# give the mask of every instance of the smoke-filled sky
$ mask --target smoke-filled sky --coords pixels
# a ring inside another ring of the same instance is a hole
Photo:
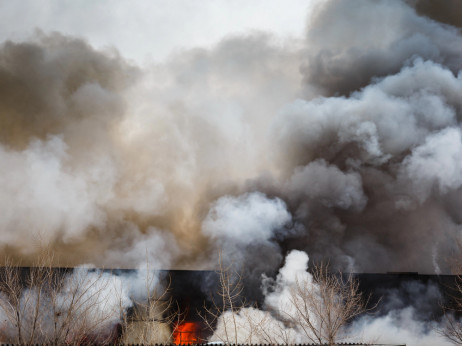
[[[0,247],[4,253],[28,264],[46,245],[54,250],[57,265],[90,264],[113,267],[133,267],[146,260],[159,268],[215,268],[218,252],[256,274],[276,271],[288,250],[305,250],[313,261],[327,260],[339,269],[366,272],[400,271],[447,272],[461,232],[462,216],[462,98],[462,35],[453,14],[461,6],[451,0],[437,8],[427,1],[331,1],[254,2],[118,1],[86,2],[30,1],[0,2],[0,95]]]
[[[139,0],[135,1],[121,0],[117,1],[110,0],[96,1],[82,0],[70,1],[48,0],[23,0],[16,2],[1,0],[0,5],[0,18],[3,28],[0,32],[0,39],[25,40],[37,29],[47,32],[57,31],[67,35],[82,37],[96,48],[115,47],[123,54],[124,58],[132,59],[139,63],[150,61],[162,61],[175,51],[199,47],[211,47],[226,36],[238,34],[247,34],[251,31],[268,31],[283,37],[302,38],[307,14],[316,1],[289,0],[283,3],[275,0],[232,1],[220,0],[187,1],[177,0]]]

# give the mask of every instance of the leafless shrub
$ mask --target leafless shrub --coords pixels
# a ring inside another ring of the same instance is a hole
[[[462,344],[462,328],[461,321],[454,316],[453,314],[446,311],[445,314],[445,319],[443,323],[443,327],[438,329],[438,332],[450,341],[455,344]]]
[[[174,332],[171,328],[172,325],[178,325],[184,320],[177,304],[175,304],[170,294],[170,279],[164,287],[155,283],[155,278],[150,270],[146,270],[145,289],[145,297],[142,299],[132,299],[133,303],[133,308],[129,311],[121,305],[120,308],[122,318],[122,331],[124,343],[131,344],[161,344],[170,343]]]
[[[245,301],[243,301],[242,294],[243,289],[242,278],[240,274],[232,269],[232,264],[225,266],[223,263],[221,251],[219,254],[219,268],[217,272],[219,279],[219,285],[217,293],[218,298],[211,297],[212,302],[211,306],[204,305],[204,312],[198,312],[204,322],[205,326],[213,333],[220,318],[223,328],[223,333],[217,335],[221,342],[228,344],[235,344],[244,343],[238,337],[238,312],[245,307]],[[225,312],[227,314],[224,319]]]
[[[455,277],[453,284],[447,286],[447,291],[450,292],[445,302],[441,302],[440,304],[444,314],[444,318],[440,326],[436,328],[436,331],[454,344],[462,344],[462,322],[460,317],[462,313],[462,244],[460,240],[456,241],[457,246],[456,249],[458,250],[450,255],[447,261],[450,266]]]
[[[458,262],[454,262],[457,269],[452,269],[457,273],[455,277],[454,284],[447,288],[450,293],[448,298],[448,302],[440,304],[443,310],[444,316],[442,324],[437,328],[437,332],[454,344],[462,344],[462,322],[459,316],[462,314],[462,275],[460,274],[462,271],[462,264]]]
[[[350,275],[335,274],[330,272],[327,264],[314,265],[311,275],[302,278],[297,277],[295,284],[290,287],[288,303],[278,311],[281,318],[289,325],[302,332],[308,341],[320,345],[334,345],[345,338],[344,327],[356,317],[374,308],[367,308],[368,301],[359,290],[359,283]]]
[[[51,267],[52,257],[47,253],[35,266],[28,269],[13,265],[10,260],[0,273],[0,308],[3,318],[1,332],[1,341],[20,344],[35,344],[33,343],[60,345],[65,344],[75,344],[106,343],[114,341],[115,336],[114,322],[117,318],[113,307],[108,305],[108,295],[112,294],[109,281],[102,271],[91,271],[84,269],[78,269],[72,273]]]
[[[346,325],[356,317],[371,310],[377,306],[368,309],[368,301],[359,290],[359,282],[351,275],[346,275],[331,273],[327,265],[314,266],[311,274],[305,272],[296,277],[294,282],[281,282],[280,292],[278,292],[278,306],[268,306],[266,311],[260,310],[253,307],[246,307],[241,295],[243,289],[241,277],[229,267],[224,267],[220,255],[219,270],[219,301],[214,300],[211,308],[205,307],[206,313],[202,317],[206,325],[214,334],[214,338],[226,344],[253,343],[278,344],[293,344],[307,342],[322,345],[333,345],[347,338],[346,331]]]

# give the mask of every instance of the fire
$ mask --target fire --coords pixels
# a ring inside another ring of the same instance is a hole
[[[180,345],[183,344],[196,344],[201,342],[200,335],[200,324],[193,322],[185,322],[178,325],[175,330],[173,336],[174,344]]]

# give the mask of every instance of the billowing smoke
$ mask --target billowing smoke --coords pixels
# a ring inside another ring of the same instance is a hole
[[[380,1],[350,3],[338,1],[329,1],[319,5],[308,25],[306,46],[302,53],[303,97],[282,107],[270,126],[271,146],[277,169],[271,180],[266,176],[252,181],[251,188],[265,191],[286,201],[295,222],[302,224],[306,230],[301,237],[285,240],[285,249],[297,248],[306,250],[315,261],[328,258],[337,266],[358,271],[372,271],[411,270],[423,272],[448,271],[448,257],[455,252],[454,244],[460,233],[460,218],[456,206],[460,197],[460,118],[461,104],[458,96],[461,91],[461,38],[459,29],[420,15],[405,3]]]
[[[433,13],[425,2],[359,1],[355,2],[327,1],[318,3],[308,21],[305,40],[283,41],[269,34],[257,33],[225,39],[212,48],[179,51],[162,64],[134,66],[113,50],[97,51],[83,40],[60,35],[39,33],[27,42],[3,42],[0,48],[0,165],[1,249],[25,265],[35,258],[41,246],[51,247],[56,254],[56,265],[76,265],[86,263],[115,267],[136,267],[147,259],[160,268],[214,268],[219,250],[258,272],[275,272],[289,249],[305,250],[315,261],[330,259],[332,266],[346,270],[367,271],[411,270],[430,273],[448,270],[447,259],[460,233],[462,135],[460,130],[462,38],[456,22]]]
[[[2,235],[1,245],[5,252],[26,264],[31,262],[42,246],[53,247],[57,265],[74,265],[84,263],[114,267],[134,267],[147,258],[161,268],[188,263],[192,267],[210,266],[209,256],[215,256],[216,250],[207,251],[209,238],[201,232],[201,224],[211,203],[225,194],[232,192],[247,179],[268,166],[268,159],[260,156],[265,151],[266,117],[294,97],[297,87],[297,73],[296,43],[282,43],[265,34],[226,40],[211,51],[201,50],[190,51],[175,57],[164,65],[141,68],[131,66],[114,51],[96,51],[83,41],[56,34],[39,34],[34,40],[25,43],[5,42],[0,49],[1,88],[5,97],[0,101],[1,132],[1,165],[5,168],[0,175],[2,220]]]
[[[399,290],[390,290],[385,293],[381,302],[381,310],[387,312],[380,315],[364,315],[352,323],[347,329],[348,334],[361,336],[364,340],[375,340],[376,342],[391,343],[405,343],[408,345],[452,345],[441,333],[444,329],[444,320],[437,322],[435,316],[439,314],[436,310],[440,307],[443,298],[441,293],[436,285],[411,282],[404,282]]]
[[[454,200],[461,185],[459,163],[461,136],[457,118],[457,109],[461,107],[456,97],[461,89],[461,80],[442,66],[417,59],[398,73],[380,80],[352,94],[349,98],[341,97],[319,98],[312,101],[298,101],[285,108],[276,122],[281,161],[293,159],[285,173],[289,177],[279,187],[298,220],[303,222],[312,237],[307,237],[309,253],[338,253],[334,258],[353,258],[357,270],[378,271],[411,269],[432,273],[431,255],[432,247],[447,254],[458,233],[458,223],[446,208],[448,195]]]
[[[368,2],[362,1],[352,4],[335,1],[328,1],[319,6],[307,30],[307,39],[302,72],[307,89],[316,92],[310,97],[317,97],[320,93],[325,96],[338,95],[348,96],[352,92],[368,85],[375,79],[398,73],[404,66],[417,57],[440,64],[456,74],[460,68],[460,55],[462,51],[459,43],[461,39],[458,28],[444,25],[424,16],[419,16],[414,9],[403,2],[394,2],[378,1]],[[443,5],[434,7],[446,7]]]
[[[435,345],[448,346],[453,344],[445,339],[438,331],[439,326],[435,323],[423,323],[415,317],[413,308],[409,307],[402,310],[392,311],[385,316],[376,318],[370,317],[365,317],[353,325],[350,331],[354,334],[356,332],[365,340],[374,340],[375,342],[392,343],[404,343],[407,345],[415,345],[430,346]],[[355,332],[354,328],[358,328]]]
[[[270,199],[258,192],[235,197],[221,197],[211,208],[202,225],[202,231],[214,242],[218,249],[218,254],[226,266],[232,263],[234,267],[241,268],[245,267],[249,277],[259,280],[260,274],[268,268],[277,268],[282,259],[280,254],[281,250],[276,241],[277,233],[285,236],[288,231],[284,226],[291,226],[291,216],[282,200],[278,199]],[[265,261],[261,262],[261,254],[265,254]],[[221,260],[217,258],[216,263]]]
[[[292,302],[291,288],[299,282],[304,282],[314,293],[319,287],[313,281],[312,275],[307,272],[308,266],[308,255],[301,251],[294,250],[287,255],[284,265],[279,271],[276,279],[266,278],[263,282],[263,287],[265,291],[265,306],[268,311],[257,310],[253,307],[240,309],[237,314],[230,311],[223,313],[218,321],[216,329],[210,340],[216,342],[227,340],[229,335],[237,336],[237,343],[250,344],[299,344],[308,343],[316,340],[309,329],[305,329],[300,325],[287,323],[287,317],[297,317],[297,307]],[[268,312],[272,310],[278,312],[284,312],[279,314],[279,319]]]

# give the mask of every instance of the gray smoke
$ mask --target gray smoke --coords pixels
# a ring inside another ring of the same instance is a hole
[[[307,31],[307,42],[302,71],[308,90],[315,89],[314,98],[319,93],[326,95],[346,95],[371,83],[374,78],[385,76],[399,72],[404,64],[418,56],[425,60],[429,60],[443,65],[457,74],[460,68],[462,49],[460,45],[461,39],[458,29],[435,22],[427,17],[419,16],[412,7],[401,1],[358,1],[353,3],[338,1],[326,1],[316,11]]]
[[[23,264],[32,263],[43,245],[55,251],[56,265],[76,265],[89,262],[102,266],[134,268],[148,260],[154,267],[165,269],[172,266],[213,267],[208,258],[208,240],[199,230],[209,204],[226,192],[233,190],[236,183],[254,175],[265,160],[257,158],[264,145],[262,138],[265,132],[259,133],[266,113],[291,99],[295,93],[297,69],[294,44],[279,42],[268,35],[261,34],[224,41],[212,51],[196,49],[177,56],[162,66],[136,67],[129,65],[114,51],[96,51],[81,39],[70,38],[57,34],[38,34],[33,41],[23,43],[5,42],[0,48],[0,84],[4,96],[0,102],[0,165],[5,168],[0,174],[2,250]],[[241,88],[245,83],[253,86],[248,90]],[[209,252],[212,257],[216,254],[215,248]],[[263,102],[270,95],[271,102]]]
[[[275,273],[287,251],[294,249],[307,251],[314,261],[329,260],[335,268],[360,271],[393,271],[448,272],[447,257],[455,250],[462,220],[460,212],[462,180],[461,93],[462,37],[453,20],[441,18],[452,11],[434,12],[422,1],[326,1],[318,3],[308,22],[305,40],[283,41],[271,34],[257,33],[224,39],[213,48],[179,51],[162,64],[135,67],[112,49],[97,51],[82,39],[39,33],[28,42],[3,42],[0,48],[0,166],[1,249],[24,265],[33,261],[43,244],[56,252],[56,265],[75,265],[86,263],[115,267],[136,267],[148,260],[160,268],[215,268],[219,250],[248,268],[257,281],[261,272]]]
[[[423,272],[448,271],[448,259],[456,250],[454,244],[460,233],[460,217],[454,206],[460,198],[461,176],[460,157],[461,135],[460,123],[461,101],[461,38],[459,29],[419,15],[413,8],[402,2],[372,1],[343,2],[329,0],[318,7],[308,26],[306,47],[303,54],[303,74],[305,97],[283,107],[271,125],[273,157],[277,163],[277,171],[272,180],[265,177],[249,184],[252,188],[266,191],[285,200],[296,222],[302,224],[306,230],[303,236],[286,240],[284,247],[306,250],[315,261],[330,259],[339,268],[373,272],[394,270],[399,271],[413,270]]]
[[[458,234],[458,225],[445,210],[446,196],[450,193],[453,199],[461,185],[460,149],[461,135],[457,117],[461,105],[457,97],[461,90],[461,80],[440,65],[419,58],[396,74],[383,78],[348,97],[319,98],[311,101],[298,100],[284,109],[275,123],[273,132],[278,144],[278,155],[285,178],[278,188],[285,198],[297,219],[313,234],[307,241],[318,238],[308,252],[314,255],[318,252],[340,254],[346,257],[356,257],[356,270],[377,271],[414,269],[430,272],[432,247],[447,253]],[[372,262],[367,258],[375,258]]]

